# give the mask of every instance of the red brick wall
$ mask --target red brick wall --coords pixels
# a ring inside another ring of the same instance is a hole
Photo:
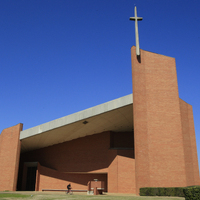
[[[92,181],[88,182],[88,185],[90,185],[89,190],[90,191],[93,189],[91,188],[95,189],[96,187],[99,188],[105,188],[105,181],[94,180],[96,181]]]
[[[89,173],[81,174],[65,173],[54,170],[41,166],[40,165],[39,172],[39,186],[38,190],[40,191],[43,189],[66,189],[66,187],[70,182],[73,189],[83,189],[87,190],[87,183],[91,180],[97,179],[106,183],[107,183],[107,174],[87,174]],[[105,185],[105,189],[107,192],[107,185]]]
[[[108,158],[109,151],[110,145],[110,132],[105,133],[97,134],[77,139],[48,147],[21,154],[21,160],[24,162],[39,162],[43,166],[63,172],[107,172],[106,170],[110,162]]]
[[[133,151],[127,150],[112,150],[113,155],[117,155],[109,166],[108,169],[108,192],[113,193],[136,193],[135,174],[135,159],[132,159]],[[123,154],[126,154],[126,156],[123,156]]]
[[[199,179],[199,175],[198,160],[197,155],[196,140],[195,135],[194,124],[193,115],[192,106],[188,104],[184,101],[180,99],[181,118],[182,124],[183,139],[184,145],[185,164],[186,168],[186,178],[187,184],[188,186],[195,185],[200,185]]]
[[[135,160],[128,157],[118,155],[117,157],[118,165],[118,192],[121,193],[136,193],[135,180]]]
[[[116,177],[120,177],[119,185],[124,185],[126,189],[119,192],[128,193],[133,193],[135,185],[134,184],[134,164],[134,154],[132,149],[128,150],[116,150],[110,149],[110,132],[106,132],[76,139],[71,141],[37,150],[21,154],[21,159],[20,164],[22,167],[24,162],[39,162],[41,166],[38,168],[39,180],[39,186],[36,183],[36,189],[39,187],[39,190],[44,189],[65,189],[68,182],[73,183],[73,189],[87,189],[87,182],[92,180],[96,178],[100,180],[100,178],[105,177],[102,179],[108,179],[108,188],[107,186],[109,192],[118,192],[118,187],[120,186],[115,187],[116,181],[115,176]],[[115,159],[118,159],[117,166],[119,170],[116,172],[110,169],[114,168]],[[115,177],[113,179],[112,173]],[[23,174],[22,172],[19,174]]]
[[[132,65],[133,91],[134,134],[135,138],[135,154],[136,176],[136,183],[137,193],[139,193],[139,187],[156,187],[186,186],[185,166],[184,157],[183,140],[181,122],[179,100],[177,80],[175,61],[175,59],[173,58],[141,50],[141,63],[138,62],[135,53],[135,47],[131,48]]]
[[[20,124],[17,125],[3,130],[0,136],[0,191],[8,190],[11,191],[15,191],[16,189],[18,174],[19,161],[20,153],[20,145],[19,136],[23,126],[24,125]]]
[[[111,193],[118,193],[118,163],[117,154],[117,150],[111,150],[110,154],[109,157],[110,155],[110,160],[112,160],[108,168],[108,192]]]

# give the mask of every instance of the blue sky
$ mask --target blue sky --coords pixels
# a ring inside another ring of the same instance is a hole
[[[26,129],[73,113],[132,93],[131,66],[130,47],[135,44],[135,37],[134,22],[128,19],[134,15],[134,4],[138,10],[138,16],[143,17],[143,21],[139,22],[140,48],[145,50],[176,58],[179,92],[179,96],[193,107],[195,127],[199,161],[200,161],[200,37],[200,0],[170,0],[166,1],[154,0],[49,0],[0,0],[0,6],[0,92],[0,130],[23,122],[25,130]]]

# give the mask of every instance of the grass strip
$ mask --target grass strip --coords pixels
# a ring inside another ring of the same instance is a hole
[[[10,197],[19,198],[26,198],[32,196],[30,195],[17,194],[9,193],[0,193],[0,198],[12,198]]]

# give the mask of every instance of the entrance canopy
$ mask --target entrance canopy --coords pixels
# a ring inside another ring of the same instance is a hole
[[[28,151],[42,148],[82,137],[99,133],[107,131],[122,132],[128,132],[133,130],[133,98],[132,94],[125,96],[96,106],[61,118],[48,122],[20,132],[21,147],[21,151],[24,152]]]

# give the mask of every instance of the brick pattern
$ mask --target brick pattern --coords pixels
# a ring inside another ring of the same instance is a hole
[[[118,163],[117,150],[111,150],[111,155],[109,156],[113,158],[111,163],[110,164],[108,168],[108,192],[111,193],[118,193],[118,183],[119,185],[118,180]]]
[[[181,112],[182,130],[183,134],[184,150],[185,160],[186,172],[186,176],[187,186],[198,185],[200,185],[199,176],[199,171],[197,154],[196,141],[195,135],[194,124],[193,115],[192,106],[188,104],[184,101],[180,99],[180,108]]]
[[[94,180],[96,181],[92,181],[88,182],[88,185],[90,185],[89,191],[93,190],[90,188],[93,188],[94,190],[95,187],[100,188],[105,188],[105,182],[104,181]]]
[[[117,155],[110,165],[108,169],[108,191],[111,193],[136,193],[135,176],[135,159],[133,159],[132,160],[131,155],[127,156],[129,154],[133,154],[133,151],[128,151],[126,152],[123,150],[112,150],[114,154],[115,153]],[[125,156],[121,156],[125,153],[127,155]]]
[[[18,174],[19,161],[20,153],[20,142],[19,138],[20,132],[22,129],[23,124],[19,124],[17,125],[3,130],[0,136],[0,191],[8,190],[11,191],[15,191],[16,189]]]
[[[137,59],[135,53],[135,47],[131,47],[133,89],[133,103],[134,123],[135,145],[136,187],[137,195],[139,192],[139,187],[159,187],[182,186],[186,186],[185,166],[184,157],[183,140],[181,122],[179,100],[177,80],[175,61],[175,59],[165,56],[141,50],[141,64]]]
[[[68,184],[71,183],[72,189],[78,189],[87,190],[87,186],[88,182],[92,180],[97,179],[106,183],[107,183],[107,174],[90,174],[84,173],[86,174],[81,174],[75,173],[77,174],[70,173],[66,173],[55,171],[57,170],[50,169],[46,167],[40,166],[39,171],[39,183],[38,191],[42,191],[42,189],[66,189]],[[107,185],[105,185],[105,189],[107,192]]]
[[[136,193],[135,180],[135,160],[128,157],[120,156],[118,154],[117,158],[118,164],[118,192],[121,193]]]
[[[108,192],[118,192],[118,188],[124,185],[126,189],[123,189],[122,193],[133,193],[135,185],[134,184],[135,180],[134,171],[134,153],[132,149],[128,150],[122,150],[110,149],[110,132],[105,132],[77,139],[60,144],[55,145],[41,149],[21,154],[20,165],[20,176],[23,177],[23,162],[40,162],[36,177],[36,190],[47,189],[65,189],[67,183],[69,182],[73,183],[73,189],[87,189],[87,182],[96,178],[100,180],[105,181],[106,188],[108,188]],[[23,186],[24,182],[21,177],[21,183],[18,184]],[[115,171],[118,167],[121,171]],[[118,173],[124,174],[120,177]],[[119,182],[117,181],[118,177],[120,178]]]

